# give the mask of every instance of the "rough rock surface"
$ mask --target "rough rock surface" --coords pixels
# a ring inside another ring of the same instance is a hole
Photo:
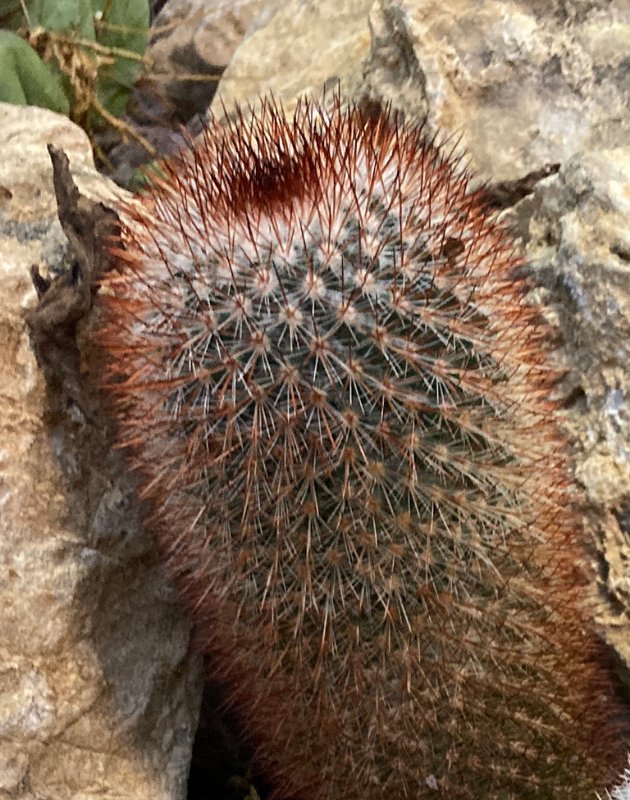
[[[617,146],[629,140],[630,124],[627,107],[630,84],[630,5],[626,2],[603,2],[596,0],[487,0],[478,4],[460,0],[376,0],[371,12],[372,49],[365,66],[367,92],[410,110],[428,114],[431,127],[461,134],[462,141],[482,175],[499,180],[513,179],[552,161],[562,163],[579,150]]]
[[[67,153],[81,190],[91,198],[112,199],[111,185],[94,171],[88,138],[67,120],[46,110],[0,106],[0,140],[4,143],[0,170],[0,546],[0,798],[14,800],[85,800],[97,797],[136,800],[173,800],[184,797],[190,751],[196,722],[201,682],[199,664],[189,654],[189,627],[163,577],[149,538],[141,533],[118,455],[110,451],[103,422],[88,423],[77,413],[54,413],[29,343],[22,310],[36,302],[28,271],[32,262],[60,269],[67,245],[57,219],[46,142],[52,142]]]
[[[596,149],[574,155],[561,169],[558,175],[541,182],[532,197],[522,202],[515,212],[528,227],[526,233],[528,256],[547,288],[546,303],[557,313],[564,340],[563,351],[568,372],[564,387],[567,395],[566,424],[576,448],[576,474],[584,492],[598,536],[602,574],[600,589],[603,602],[599,617],[611,642],[630,668],[630,228],[630,147],[610,149]]]
[[[184,122],[197,112],[207,107],[223,72],[244,35],[253,17],[268,4],[268,0],[222,0],[209,4],[203,0],[168,0],[154,22],[155,31],[146,54],[151,67],[149,73],[152,80],[160,82],[178,110],[180,121]]]
[[[340,85],[343,92],[349,96],[356,94],[361,78],[363,60],[369,55],[370,39],[368,12],[374,0],[272,0],[251,23],[244,41],[236,51],[224,75],[211,108],[219,117],[223,115],[223,104],[229,111],[235,102],[255,104],[260,96],[272,91],[281,101],[288,112],[294,107],[300,95],[319,96],[324,88],[333,89]]]

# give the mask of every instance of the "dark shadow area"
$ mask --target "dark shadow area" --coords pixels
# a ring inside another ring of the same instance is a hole
[[[199,724],[194,743],[188,787],[187,800],[268,800],[269,788],[251,766],[251,754],[239,739],[238,725],[228,712],[221,708],[222,696],[220,688],[206,681],[201,706]]]

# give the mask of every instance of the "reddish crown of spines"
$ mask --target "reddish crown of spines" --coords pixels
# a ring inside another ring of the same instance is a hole
[[[141,201],[126,206],[118,273],[109,280],[99,340],[120,443],[125,445],[171,573],[197,621],[198,637],[279,795],[322,800],[435,796],[434,785],[450,798],[559,796],[568,786],[576,795],[601,787],[623,765],[622,736],[613,724],[612,688],[580,604],[582,551],[563,444],[552,418],[549,330],[526,299],[530,288],[511,240],[469,184],[470,176],[417,129],[334,103],[328,110],[307,102],[288,121],[271,102],[224,130],[213,123],[196,144],[162,167],[162,175]]]

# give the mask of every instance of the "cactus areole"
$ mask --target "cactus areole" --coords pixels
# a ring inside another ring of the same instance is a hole
[[[305,101],[288,121],[271,101],[224,129],[211,122],[201,139],[161,167],[160,176],[142,198],[119,209],[124,223],[96,334],[118,439],[137,478],[148,524],[197,627],[197,639],[278,799],[306,800],[587,798],[607,785],[625,766],[624,737],[613,690],[586,608],[582,533],[562,436],[556,427],[550,389],[557,377],[550,364],[551,331],[527,298],[532,288],[513,241],[486,206],[457,159],[386,113],[370,115],[336,101],[328,109]]]

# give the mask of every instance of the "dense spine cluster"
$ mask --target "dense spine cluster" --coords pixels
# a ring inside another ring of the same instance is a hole
[[[162,167],[161,177],[140,201],[121,210],[126,222],[117,254],[119,270],[108,281],[99,339],[118,435],[136,472],[149,521],[198,628],[198,639],[279,798],[324,800],[588,797],[621,771],[626,759],[610,681],[584,610],[581,537],[563,445],[553,420],[550,332],[528,300],[529,284],[511,239],[488,211],[465,170],[414,128],[402,126],[385,114],[369,116],[335,103],[327,110],[307,102],[287,121],[272,103],[225,130],[211,124],[201,140]]]

